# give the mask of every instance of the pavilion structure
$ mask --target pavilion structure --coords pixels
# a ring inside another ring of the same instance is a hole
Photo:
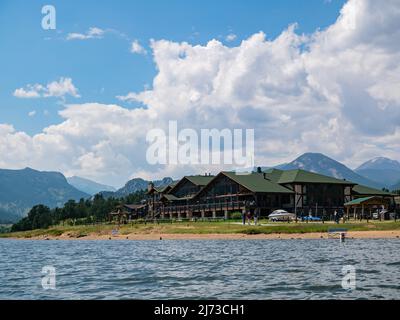
[[[345,208],[346,208],[347,218],[353,217],[355,219],[372,218],[373,211],[379,210],[388,209],[390,205],[390,200],[386,198],[378,196],[372,196],[368,197],[358,198],[344,204]]]

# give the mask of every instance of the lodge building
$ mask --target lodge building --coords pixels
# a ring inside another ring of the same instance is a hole
[[[249,174],[243,174],[232,172],[221,172],[215,176],[208,175],[190,176],[184,177],[173,185],[162,188],[157,188],[150,184],[148,191],[149,197],[148,201],[149,215],[154,218],[222,218],[227,219],[232,212],[253,211],[257,209],[262,216],[267,216],[276,209],[284,209],[295,213],[299,216],[308,215],[318,216],[331,214],[337,210],[345,210],[345,204],[355,200],[367,197],[377,197],[385,207],[395,206],[394,195],[390,193],[360,185],[352,182],[302,170],[285,170],[271,169],[263,172],[259,170]],[[357,209],[353,212],[357,213]]]

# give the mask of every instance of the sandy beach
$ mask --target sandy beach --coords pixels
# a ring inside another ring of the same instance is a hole
[[[136,233],[122,235],[102,234],[91,234],[86,236],[78,237],[72,234],[66,233],[59,236],[52,236],[44,235],[36,237],[26,238],[13,238],[11,239],[26,240],[130,240],[135,241],[186,240],[275,240],[284,239],[288,240],[303,239],[331,239],[334,238],[326,233],[287,233],[265,234],[248,235],[244,234],[166,234],[162,233],[134,234]],[[347,232],[346,239],[396,239],[400,238],[400,230],[394,231],[353,231]]]

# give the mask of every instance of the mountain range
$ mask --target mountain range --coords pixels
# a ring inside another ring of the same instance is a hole
[[[73,186],[77,189],[86,193],[90,195],[94,195],[103,191],[107,191],[114,192],[117,190],[115,188],[110,186],[101,184],[88,179],[83,178],[75,176],[71,177],[68,177],[67,180],[69,184]]]
[[[284,170],[301,169],[325,175],[334,177],[340,179],[344,179],[360,184],[366,185],[375,188],[382,189],[386,185],[380,182],[372,180],[357,173],[352,170],[341,163],[320,153],[306,153],[289,163],[278,166],[279,169]],[[400,174],[399,177],[400,180]]]
[[[51,207],[63,206],[65,202],[71,199],[78,200],[82,198],[87,198],[90,196],[70,185],[62,174],[57,172],[42,172],[29,168],[21,170],[8,170],[0,169],[0,223],[14,222],[27,214],[27,213],[34,205],[41,204]]]
[[[373,159],[366,162],[357,168],[355,172],[371,180],[379,182],[383,184],[387,188],[394,190],[400,189],[400,163],[397,161],[382,157],[377,158]]]
[[[135,178],[127,182],[124,187],[116,190],[112,187],[100,184],[90,180],[78,177],[65,178],[60,172],[43,172],[27,168],[22,170],[8,170],[0,169],[0,223],[14,222],[22,217],[36,204],[42,204],[52,207],[61,206],[70,199],[77,200],[84,198],[89,198],[95,194],[99,193],[106,197],[121,198],[140,190],[146,190],[150,181],[139,178]],[[339,162],[320,153],[306,153],[293,161],[275,167],[283,170],[302,169],[346,180],[380,189],[400,190],[400,162],[385,158],[377,158],[370,160],[353,170]],[[172,178],[167,177],[153,182],[156,187],[164,186],[174,182]]]
[[[392,186],[391,190],[400,190],[400,180],[398,183]]]
[[[134,178],[126,183],[124,187],[121,188],[114,192],[101,192],[101,194],[105,197],[110,197],[119,198],[127,196],[132,193],[143,190],[147,190],[148,186],[148,184],[152,181],[145,180],[141,178]],[[159,187],[166,186],[174,182],[174,181],[171,177],[166,177],[161,180],[153,181],[154,185],[154,186]]]
[[[397,161],[381,157],[370,160],[353,170],[337,161],[320,153],[305,153],[289,163],[282,164],[272,167],[261,167],[262,170],[273,168],[284,170],[301,169],[341,179],[345,179],[374,188],[380,189],[385,188],[391,190],[400,190],[400,163]]]

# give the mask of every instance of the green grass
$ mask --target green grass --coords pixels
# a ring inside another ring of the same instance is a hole
[[[267,221],[261,221],[262,226],[244,226],[240,224],[232,222],[177,222],[170,224],[132,224],[119,226],[113,225],[75,226],[56,226],[52,228],[22,232],[0,234],[0,237],[5,238],[11,237],[14,238],[51,237],[58,237],[64,234],[72,238],[79,238],[88,235],[110,235],[112,230],[118,228],[121,235],[136,234],[224,234],[292,234],[297,233],[301,234],[308,233],[325,233],[331,228],[344,228],[350,231],[381,231],[400,230],[400,222],[381,222],[377,221],[363,222],[352,222],[338,225],[333,223],[267,223]]]

